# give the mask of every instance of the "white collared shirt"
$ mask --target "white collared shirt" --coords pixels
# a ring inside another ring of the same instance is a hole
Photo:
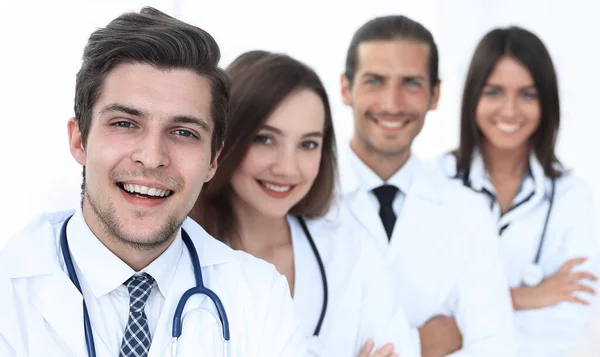
[[[383,180],[360,159],[352,149],[348,149],[348,154],[352,166],[355,171],[360,187],[360,189],[368,193],[374,209],[378,212],[380,208],[380,204],[377,198],[373,192],[374,189],[382,185],[387,184],[397,187],[399,191],[396,195],[393,202],[393,208],[396,218],[400,216],[406,194],[410,189],[412,178],[412,173],[415,163],[415,158],[411,155],[404,165],[386,181]]]
[[[67,238],[72,258],[94,330],[116,357],[119,353],[124,332],[128,321],[130,302],[130,297],[127,287],[123,284],[136,272],[113,253],[97,239],[84,220],[81,209],[78,209],[67,225]],[[157,258],[140,272],[145,272],[152,276],[155,280],[145,308],[150,334],[154,336],[159,318],[178,263],[183,251],[182,239],[180,232],[170,246]]]

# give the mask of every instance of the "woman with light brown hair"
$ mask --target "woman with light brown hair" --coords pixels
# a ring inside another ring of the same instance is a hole
[[[332,203],[336,182],[335,138],[328,97],[319,77],[311,68],[288,56],[261,51],[253,51],[241,55],[227,69],[232,81],[229,121],[223,151],[219,154],[217,175],[206,185],[191,215],[212,235],[236,249],[244,251],[273,264],[287,279],[302,326],[315,354],[355,357],[404,356],[417,356],[409,342],[408,322],[394,295],[386,268],[376,249],[343,228],[336,221],[324,218]]]

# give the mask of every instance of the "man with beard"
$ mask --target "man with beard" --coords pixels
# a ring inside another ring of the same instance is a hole
[[[404,307],[413,331],[414,344],[420,346],[423,357],[449,355],[458,357],[493,356],[514,356],[515,346],[509,289],[502,269],[493,221],[481,198],[463,187],[428,170],[411,152],[411,144],[423,126],[426,113],[436,108],[440,92],[437,48],[431,33],[419,23],[403,16],[388,16],[374,19],[363,25],[354,35],[347,54],[345,73],[340,77],[343,102],[352,108],[354,120],[354,133],[350,143],[341,150],[340,171],[340,210],[335,210],[344,224],[350,225],[366,239],[374,240],[383,252],[394,277],[394,287]]]
[[[84,51],[82,66],[76,77],[75,117],[68,121],[69,148],[74,158],[83,168],[82,203],[75,211],[44,214],[10,240],[0,257],[0,356],[118,356],[122,357],[171,356],[221,356],[258,357],[303,356],[306,352],[286,280],[273,267],[246,254],[234,251],[211,237],[197,224],[187,217],[198,197],[204,183],[213,178],[224,136],[229,96],[229,78],[218,66],[221,51],[209,33],[151,8],[145,8],[139,13],[125,13],[91,35]],[[201,285],[202,277],[208,292],[181,299],[189,289]]]

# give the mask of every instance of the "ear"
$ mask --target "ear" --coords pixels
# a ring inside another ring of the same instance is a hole
[[[207,182],[211,180],[214,176],[216,172],[218,165],[218,159],[221,153],[222,149],[222,148],[218,150],[214,158],[214,159],[209,168],[204,182]]]
[[[82,139],[81,132],[79,128],[78,120],[75,118],[70,118],[68,122],[68,131],[70,151],[77,162],[83,166],[85,166],[86,162],[86,155],[85,150]]]
[[[432,95],[430,107],[430,110],[434,110],[437,109],[439,99],[440,95],[441,85],[441,81],[438,81],[438,82],[434,87],[432,91]]]
[[[352,104],[351,88],[351,84],[349,80],[346,76],[345,74],[342,74],[340,78],[341,94],[342,95],[343,103],[348,106],[351,106]]]

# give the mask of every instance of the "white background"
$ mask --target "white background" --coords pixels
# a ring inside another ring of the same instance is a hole
[[[68,151],[66,121],[73,113],[74,84],[83,48],[90,33],[123,12],[149,5],[202,27],[215,37],[222,49],[222,65],[226,66],[238,55],[245,51],[259,49],[284,52],[313,66],[321,76],[330,94],[338,140],[343,142],[349,138],[352,128],[351,112],[342,105],[339,90],[339,77],[343,69],[346,50],[353,32],[368,19],[379,15],[403,14],[421,22],[432,31],[439,47],[442,94],[438,110],[429,114],[424,130],[415,143],[414,151],[423,158],[430,158],[454,147],[458,141],[458,115],[463,82],[470,57],[478,40],[493,27],[515,24],[528,28],[540,36],[548,47],[558,70],[563,118],[558,148],[559,156],[565,164],[592,185],[598,202],[600,198],[600,163],[597,159],[600,123],[596,113],[600,77],[597,64],[600,57],[600,23],[597,16],[600,5],[594,0],[405,0],[207,0],[92,0],[82,1],[52,0],[0,0],[0,184],[2,188],[0,211],[0,249],[13,233],[39,212],[72,208],[79,203],[81,170]],[[600,334],[600,317],[588,339],[571,356],[599,356],[600,342],[594,342],[591,336]]]

